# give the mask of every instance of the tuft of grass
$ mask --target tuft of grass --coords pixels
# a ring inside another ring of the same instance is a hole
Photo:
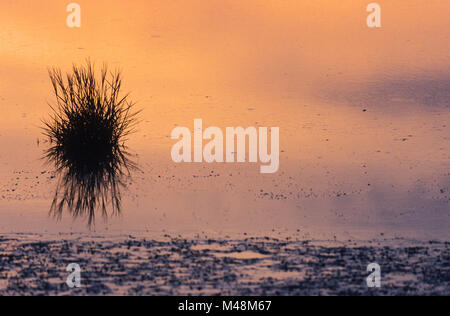
[[[56,104],[50,105],[52,112],[50,119],[44,121],[44,133],[50,141],[50,146],[44,154],[48,162],[52,162],[60,176],[55,196],[51,205],[50,214],[60,219],[65,208],[75,217],[87,216],[89,227],[94,224],[96,211],[100,210],[105,219],[111,214],[120,214],[121,198],[120,190],[124,185],[124,178],[130,177],[130,170],[137,167],[131,159],[126,144],[129,135],[134,132],[137,120],[138,111],[134,111],[134,104],[129,99],[129,94],[121,95],[122,78],[120,71],[110,72],[105,64],[97,77],[95,66],[88,60],[86,64],[81,66],[73,65],[72,72],[63,76],[61,70],[56,68],[49,69],[49,74],[56,99]],[[107,209],[107,205],[111,205],[111,213]]]

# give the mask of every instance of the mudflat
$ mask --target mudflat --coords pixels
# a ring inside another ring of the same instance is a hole
[[[0,295],[264,295],[450,295],[450,243],[435,241],[426,242],[401,239],[392,239],[365,241],[317,241],[267,238],[261,237],[238,239],[188,239],[166,235],[156,239],[127,236],[106,237],[102,236],[88,238],[82,235],[45,235],[8,234],[0,236]],[[381,288],[368,288],[366,280],[368,273],[365,268],[374,261],[381,266]],[[74,261],[81,266],[81,288],[71,288],[65,283],[70,273],[65,268]]]

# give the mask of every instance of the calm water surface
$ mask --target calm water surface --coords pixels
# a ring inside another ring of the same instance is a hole
[[[60,1],[17,1],[3,0],[0,7],[0,232],[78,232],[87,230],[85,221],[65,217],[61,223],[47,217],[57,180],[51,167],[40,160],[47,145],[40,131],[41,120],[49,114],[48,103],[54,102],[46,67],[57,66],[67,71],[72,63],[81,63],[87,58],[123,69],[126,88],[143,111],[138,131],[128,142],[142,170],[135,173],[124,195],[122,215],[105,223],[98,219],[97,232],[142,232],[207,233],[219,235],[251,233],[273,236],[301,231],[303,237],[332,238],[373,238],[382,234],[393,237],[449,240],[449,184],[450,26],[448,1],[378,1],[383,9],[383,27],[377,31],[365,27],[365,1],[208,1],[132,1],[78,1],[82,8],[82,29],[74,30],[65,27],[65,5]],[[280,126],[281,158],[280,171],[273,175],[261,175],[254,164],[174,164],[169,157],[173,140],[168,137],[175,126],[193,127],[194,118],[202,118],[205,126]]]

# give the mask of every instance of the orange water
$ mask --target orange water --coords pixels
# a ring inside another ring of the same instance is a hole
[[[320,232],[327,236],[388,233],[392,235],[449,239],[449,182],[450,26],[450,1],[378,1],[382,8],[382,29],[371,29],[366,26],[366,6],[370,1],[357,0],[299,1],[76,1],[82,7],[82,28],[73,30],[66,26],[65,1],[2,0],[0,9],[0,231],[76,231],[86,229],[83,222],[64,221],[59,224],[46,216],[56,181],[49,176],[50,167],[39,160],[46,145],[39,129],[53,99],[47,73],[47,67],[56,66],[68,70],[71,64],[83,62],[88,56],[99,64],[104,63],[123,69],[126,88],[142,110],[140,128],[129,143],[144,173],[136,174],[125,196],[123,217],[98,226],[98,230],[142,231],[146,230],[236,232],[306,231],[308,235]],[[280,126],[281,161],[279,173],[261,176],[255,164],[174,164],[169,157],[173,140],[168,137],[175,126],[192,127],[194,118],[202,118],[205,126]]]

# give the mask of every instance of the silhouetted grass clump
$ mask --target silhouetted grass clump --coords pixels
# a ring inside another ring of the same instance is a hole
[[[135,167],[134,163],[130,160],[125,143],[128,137],[133,131],[136,121],[137,112],[133,111],[134,105],[129,99],[128,94],[121,96],[120,92],[122,81],[120,71],[110,72],[105,65],[100,72],[100,76],[96,76],[94,66],[88,61],[86,66],[73,66],[72,73],[63,76],[61,70],[54,68],[48,71],[56,98],[56,105],[51,106],[53,113],[50,120],[45,121],[44,134],[49,138],[51,146],[46,152],[46,159],[54,163],[57,171],[61,175],[56,194],[51,207],[51,213],[60,219],[65,206],[74,217],[87,216],[89,225],[94,223],[96,210],[101,209],[103,216],[108,217],[107,205],[111,205],[112,213],[119,214],[121,201],[120,188],[124,185],[123,178],[130,175],[130,169]]]

